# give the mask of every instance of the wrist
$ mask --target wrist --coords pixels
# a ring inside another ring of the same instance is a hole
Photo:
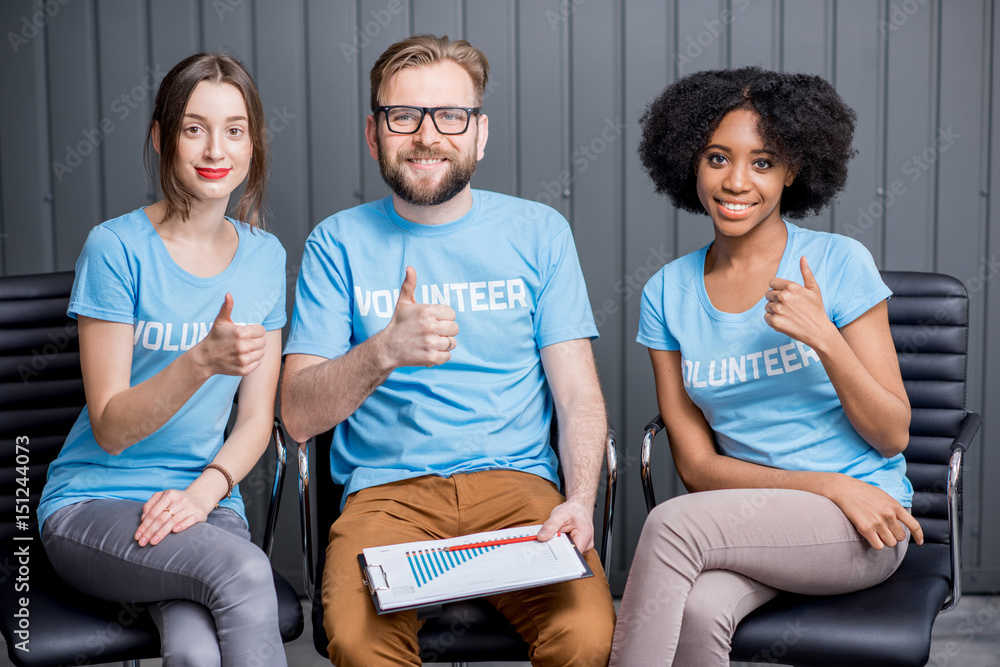
[[[582,492],[575,492],[573,493],[567,494],[566,502],[576,504],[586,513],[592,512],[592,508],[596,505],[596,495],[583,494]]]
[[[839,473],[814,473],[818,479],[818,490],[821,495],[836,503],[838,500],[843,489],[843,483],[848,476]]]
[[[231,498],[233,489],[235,488],[235,480],[227,469],[220,464],[213,462],[205,467],[204,471],[206,474],[210,470],[217,471],[224,479],[226,483],[226,489],[225,498]]]
[[[388,338],[387,329],[383,329],[369,339],[371,360],[375,368],[376,372],[380,375],[386,375],[390,373],[398,367],[394,357],[391,353]]]
[[[818,335],[812,340],[806,343],[811,348],[822,358],[831,356],[837,354],[837,347],[846,343],[841,333],[834,323],[830,320],[826,320],[826,324],[821,329]]]
[[[214,475],[210,471],[207,475],[203,472],[186,490],[193,503],[201,509],[206,516],[217,507],[219,502],[226,496],[226,484],[220,475]],[[213,479],[218,476],[218,480]]]
[[[207,381],[213,374],[209,366],[204,347],[204,339],[179,358],[188,366],[192,375],[197,378],[200,383]]]

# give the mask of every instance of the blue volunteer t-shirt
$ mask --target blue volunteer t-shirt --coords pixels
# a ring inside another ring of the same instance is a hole
[[[81,316],[134,325],[130,387],[149,379],[208,335],[228,291],[234,297],[233,322],[262,324],[268,330],[280,329],[285,324],[285,251],[275,236],[233,220],[240,242],[231,263],[224,271],[210,278],[195,277],[176,264],[142,208],[92,228],[76,266],[76,275],[68,311],[71,317]],[[240,377],[217,375],[210,378],[168,422],[154,433],[114,456],[102,450],[94,438],[86,406],[71,430],[57,459],[51,464],[38,509],[40,523],[61,507],[91,499],[126,499],[144,502],[159,490],[187,488],[212,461],[221,447]],[[238,488],[219,504],[234,509],[246,520]]]
[[[694,403],[702,410],[723,453],[736,458],[781,469],[840,472],[879,487],[905,506],[910,506],[913,490],[905,475],[906,465],[902,453],[887,460],[866,442],[851,425],[817,354],[811,348],[769,327],[764,320],[765,298],[743,313],[725,313],[714,308],[703,285],[707,246],[668,264],[649,280],[643,291],[638,342],[652,349],[681,351],[684,387]],[[805,256],[821,290],[827,315],[840,329],[891,295],[865,246],[845,236],[806,230],[786,222],[788,239],[776,276],[802,284],[799,258]]]
[[[285,353],[336,358],[388,326],[407,266],[416,268],[418,303],[445,303],[455,310],[459,331],[450,361],[435,367],[405,367],[395,370],[336,431],[330,457],[333,479],[346,487],[344,497],[363,488],[430,474],[442,476],[489,469],[513,469],[535,474],[558,484],[557,462],[549,441],[552,407],[539,353],[540,348],[574,339],[598,336],[570,228],[558,212],[534,202],[473,189],[473,208],[459,220],[439,225],[414,224],[396,214],[391,197],[343,211],[321,222],[308,237],[298,281],[295,306]]]

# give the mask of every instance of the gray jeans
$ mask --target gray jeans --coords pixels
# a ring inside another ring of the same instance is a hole
[[[136,501],[114,500],[90,500],[59,509],[45,521],[42,537],[46,552],[59,575],[70,585],[92,596],[115,601],[146,603],[160,632],[163,664],[170,667],[223,667],[286,666],[279,629],[276,598],[269,558],[251,542],[244,521],[231,509],[219,508],[210,513],[207,521],[168,535],[158,545],[140,547],[134,538],[143,504]]]
[[[781,590],[818,595],[839,594],[863,589],[884,581],[896,569],[905,555],[909,536],[893,548],[873,549],[835,504],[823,496],[800,491],[764,489],[738,489],[695,493],[677,497],[658,505],[647,517],[627,582],[616,627],[610,665],[637,667],[649,665],[699,666],[728,666],[731,639],[741,618],[773,597]]]

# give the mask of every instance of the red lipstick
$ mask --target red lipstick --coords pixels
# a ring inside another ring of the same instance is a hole
[[[205,178],[215,180],[225,177],[232,170],[228,168],[195,168],[199,175]]]

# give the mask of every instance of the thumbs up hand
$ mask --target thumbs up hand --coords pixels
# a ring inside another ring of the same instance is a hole
[[[218,374],[238,376],[246,376],[255,370],[264,356],[265,338],[265,329],[261,324],[237,325],[231,319],[234,302],[232,295],[228,293],[207,337],[191,350],[197,350],[199,363],[210,375]]]
[[[450,360],[452,351],[457,344],[456,338],[459,328],[455,320],[456,314],[452,308],[443,304],[418,304],[415,297],[417,281],[415,268],[407,267],[405,279],[401,286],[394,313],[389,324],[379,337],[388,364],[392,369],[407,366],[433,366],[442,364]]]
[[[775,330],[814,348],[817,340],[837,329],[825,312],[821,291],[809,266],[806,257],[802,256],[800,260],[800,267],[803,278],[803,285],[788,280],[775,277],[769,282],[770,290],[766,293],[765,322]]]

